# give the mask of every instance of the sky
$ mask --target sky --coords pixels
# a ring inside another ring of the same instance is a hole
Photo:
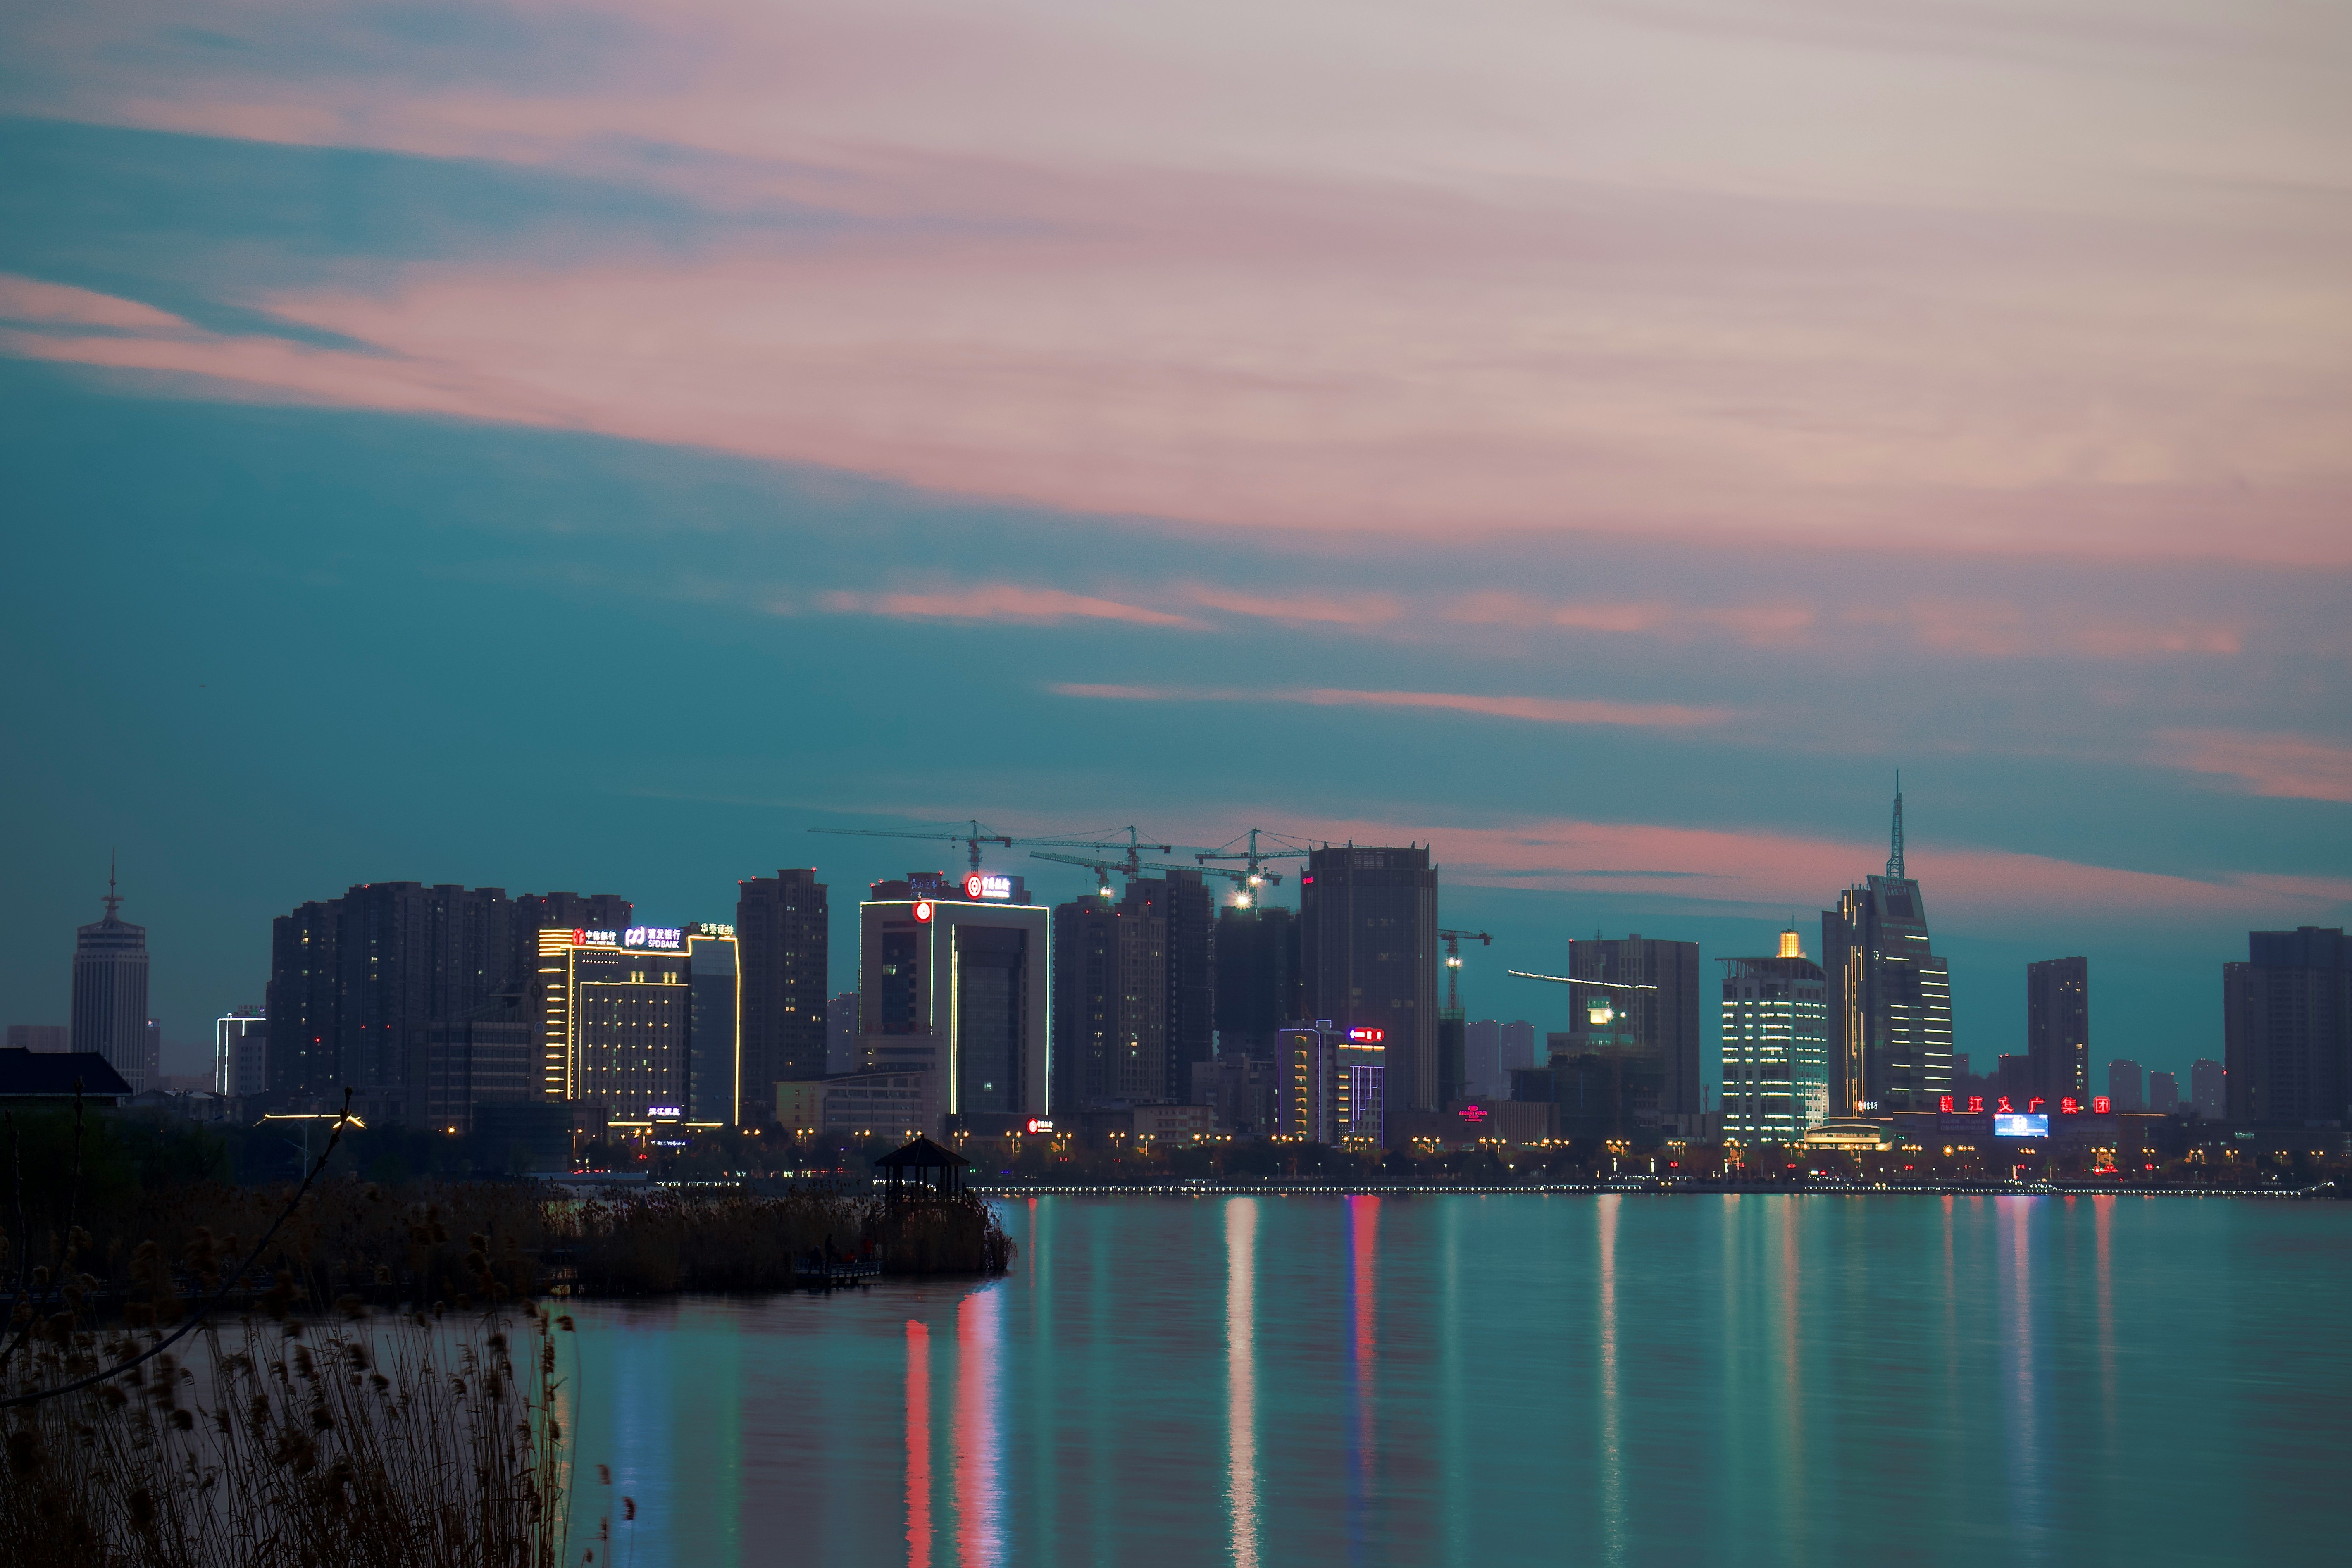
[[[1936,945],[1953,963],[1957,1044],[1979,1064],[2023,1047],[2023,964],[2074,952],[2093,963],[2093,1054],[2179,1071],[2220,1049],[2220,970],[2255,929],[2347,923],[2352,882],[2352,9],[2302,0],[1628,0],[1615,4],[21,4],[0,13],[0,1016],[63,1022],[73,926],[97,918],[110,855],[153,953],[153,1007],[184,1071],[216,1014],[262,998],[270,916],[367,879],[622,892],[652,921],[730,918],[737,878],[814,863],[844,910],[868,879],[956,863],[960,846],[812,836],[982,819],[999,831],[1216,845],[1254,826],[1303,839],[1433,845],[1446,923],[1495,933],[1464,971],[1468,1011],[1566,1026],[1559,994],[1501,972],[1558,967],[1567,937],[1633,931],[1753,954],[1883,865],[1896,771]],[[1078,896],[1090,875],[996,851],[1046,897]],[[835,984],[850,983],[854,924],[836,919]]]

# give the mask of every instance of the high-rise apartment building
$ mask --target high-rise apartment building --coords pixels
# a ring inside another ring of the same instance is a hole
[[[2352,1113],[2352,949],[2340,928],[2301,927],[2293,931],[2251,931],[2248,961],[2224,964],[2224,1031],[2229,1121],[2248,1124],[2289,1127],[2345,1124]]]
[[[148,1024],[149,959],[144,928],[120,920],[117,911],[121,901],[110,874],[104,919],[79,928],[71,973],[70,1047],[75,1052],[98,1052],[137,1093],[153,1086],[149,1076]]]
[[[1629,1037],[1657,1060],[1659,1115],[1668,1119],[1694,1119],[1705,1110],[1701,1061],[1700,950],[1696,942],[1645,938],[1636,933],[1622,939],[1580,939],[1570,942],[1568,975],[1576,981],[1604,983],[1614,1012],[1609,1031],[1613,1038]],[[1577,986],[1574,1001],[1580,1005],[1601,993]],[[1691,1131],[1686,1124],[1670,1120],[1665,1123],[1672,1131]]]
[[[1493,1019],[1465,1021],[1464,1029],[1465,1093],[1474,1098],[1497,1097],[1503,1093],[1508,1081],[1501,1066],[1501,1023]]]
[[[742,1104],[773,1105],[775,1082],[820,1079],[829,1070],[826,1010],[829,993],[829,908],[826,889],[812,868],[780,869],[774,878],[753,878],[740,882],[735,930],[742,972]]]
[[[2172,1072],[2150,1069],[2147,1078],[2147,1091],[2148,1110],[2154,1113],[2168,1115],[2178,1110],[2180,1102],[2177,1079]]]
[[[356,885],[337,899],[307,902],[273,922],[271,976],[264,1006],[270,1022],[269,1098],[278,1103],[338,1103],[342,1086],[354,1089],[354,1107],[370,1119],[450,1126],[451,1073],[466,1076],[446,1054],[453,1038],[446,1034],[435,1057],[433,1026],[461,1024],[517,1005],[529,1016],[545,1005],[538,994],[540,926],[617,931],[629,928],[631,905],[616,896],[555,893],[509,898],[502,889],[389,882]],[[520,986],[520,1002],[502,1001]]]
[[[2118,1058],[2110,1061],[2107,1072],[2107,1094],[2116,1113],[2137,1113],[2145,1110],[2142,1068],[2135,1060]]]
[[[684,928],[691,999],[687,1098],[680,1109],[684,1119],[694,1122],[756,1126],[764,1122],[774,1103],[772,1098],[753,1098],[748,1086],[743,1047],[743,993],[740,939],[733,925],[704,921]]]
[[[1920,887],[1905,870],[1902,797],[1899,787],[1895,800],[1892,851],[1885,873],[1843,890],[1838,909],[1822,912],[1822,961],[1829,989],[1832,1112],[1844,1117],[1879,1111],[1932,1110],[1950,1089],[1952,1031],[1948,965],[1932,952]]]
[[[1299,924],[1290,909],[1255,902],[1247,906],[1226,906],[1218,912],[1213,964],[1214,1021],[1219,1056],[1241,1055],[1269,1062],[1277,1055],[1277,1037],[1285,1024],[1303,1015],[1304,1004],[1300,984]]]
[[[2223,1063],[2209,1058],[2200,1058],[2192,1063],[2190,1079],[2190,1098],[2198,1116],[2212,1120],[2223,1120],[2227,1115],[2227,1075]]]
[[[1502,1024],[1499,1028],[1498,1047],[1500,1075],[1492,1092],[1499,1095],[1508,1093],[1513,1070],[1532,1069],[1537,1064],[1537,1029],[1531,1021],[1517,1020]]]
[[[213,1092],[225,1098],[248,1099],[263,1096],[268,1089],[267,1062],[268,1027],[262,1006],[238,1007],[216,1020],[213,1082]]]
[[[1722,988],[1722,1136],[1744,1143],[1789,1143],[1829,1116],[1829,1062],[1826,980],[1822,968],[1802,955],[1800,935],[1793,928],[1782,931],[1773,957],[1727,959]]]
[[[1385,1042],[1385,1092],[1390,1111],[1437,1110],[1439,1092],[1438,1020],[1437,873],[1424,847],[1379,847],[1349,845],[1313,849],[1299,878],[1303,1016],[1332,1018],[1339,1026],[1381,1029]]]
[[[1053,1089],[1050,992],[1052,910],[1029,902],[1021,877],[978,871],[960,879],[931,872],[874,884],[861,906],[858,959],[862,1071],[926,1075],[928,1127],[950,1117],[955,1125],[1051,1114]]]
[[[2075,956],[2029,963],[2026,973],[2026,1034],[2032,1094],[2053,1107],[2071,1098],[2081,1103],[2090,1098],[2088,971],[2086,957]]]
[[[1168,932],[1163,902],[1139,894],[1140,878],[1129,885],[1128,898],[1115,904],[1089,897],[1053,908],[1052,1050],[1057,1074],[1054,1101],[1065,1112],[1163,1101],[1168,1066]]]

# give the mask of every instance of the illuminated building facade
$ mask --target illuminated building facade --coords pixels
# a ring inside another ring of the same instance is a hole
[[[631,927],[619,931],[550,929],[539,933],[542,1095],[546,1098],[601,1108],[609,1125],[629,1127],[681,1120],[717,1125],[735,1118],[735,1064],[728,1059],[713,1074],[727,1097],[716,1106],[695,1107],[694,1033],[698,1012],[715,1016],[723,1051],[730,1057],[737,1035],[731,1011],[707,988],[698,1000],[693,970],[697,957],[722,971],[730,991],[735,972],[732,928],[694,926],[683,928]]]
[[[1832,1111],[1840,1116],[1935,1110],[1940,1098],[1951,1092],[1952,1030],[1948,963],[1932,951],[1919,884],[1905,873],[1901,794],[1895,800],[1892,851],[1885,873],[1843,891],[1838,909],[1822,912],[1822,966],[1828,984]]]
[[[970,1118],[1049,1116],[1054,1094],[1051,1028],[1052,910],[1029,902],[1021,877],[976,870],[962,879],[930,872],[874,884],[860,908],[859,985],[862,1071],[927,1075],[926,1131]]]
[[[216,1021],[213,1090],[223,1098],[256,1098],[266,1093],[268,1086],[267,1064],[268,1027],[262,1007],[239,1007]]]
[[[1799,933],[1791,928],[1781,932],[1777,954],[1769,958],[1727,958],[1721,1001],[1723,1138],[1742,1143],[1789,1143],[1830,1115],[1828,1010],[1824,972],[1802,954]]]
[[[147,1036],[149,967],[144,928],[118,919],[120,899],[110,876],[104,919],[79,928],[71,971],[70,1050],[101,1055],[135,1093],[149,1088]]]
[[[2089,1096],[2088,966],[2086,957],[2076,956],[2030,963],[2027,967],[2027,1053],[2032,1093],[2053,1104],[2065,1098],[2084,1099]]]
[[[1312,850],[1299,877],[1301,987],[1305,1015],[1381,1031],[1386,1046],[1387,1081],[1399,1111],[1439,1110],[1438,875],[1424,847],[1380,847],[1348,845]]]
[[[1284,1076],[1282,1132],[1286,1135],[1325,1144],[1360,1143],[1381,1149],[1387,1146],[1386,1043],[1379,1027],[1336,1025],[1329,1019],[1288,1026],[1278,1034]]]

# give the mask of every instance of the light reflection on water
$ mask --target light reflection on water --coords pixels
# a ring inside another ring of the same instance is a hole
[[[1892,1552],[1916,1562],[2330,1558],[2352,1360],[2337,1324],[2352,1279],[2352,1205],[2117,1199],[1427,1195],[1412,1197],[1037,1198],[1005,1207],[1022,1257],[995,1284],[890,1284],[854,1294],[577,1306],[579,1365],[564,1402],[579,1438],[582,1536],[626,1493],[639,1500],[635,1559],[645,1563],[905,1563],[916,1568],[1048,1563],[1808,1563]]]

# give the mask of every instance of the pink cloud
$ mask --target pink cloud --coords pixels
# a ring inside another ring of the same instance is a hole
[[[16,34],[12,112],[475,159],[655,182],[730,218],[677,244],[393,263],[237,300],[374,345],[375,354],[289,352],[146,321],[81,321],[152,336],[58,338],[18,352],[268,395],[538,424],[854,469],[939,489],[1127,516],[1422,538],[1588,530],[2006,552],[2352,561],[2335,255],[2318,244],[2345,110],[2221,72],[2186,107],[2160,72],[2117,68],[2142,43],[2086,0],[2060,0],[2032,31],[2077,51],[2026,68],[1997,50],[1922,59],[1781,37],[1802,80],[1744,66],[1757,42],[1707,24],[1661,26],[1624,7],[1402,13],[1370,29],[1332,0],[1268,30],[1245,11],[1038,4],[968,12],[926,5],[688,0],[649,11],[551,2],[514,13],[523,47],[391,45],[368,16],[331,6],[189,2],[172,22],[283,47],[202,50],[158,30],[152,8],[93,3],[44,11]],[[2084,628],[2079,647],[2222,652],[2231,627]],[[1805,637],[1805,610],[1719,611],[1718,631],[1754,643]],[[1604,632],[1683,624],[1596,602],[1556,607],[1554,625]],[[859,221],[791,234],[730,221],[783,199]],[[2233,16],[2233,51],[2295,61],[2291,37]],[[1985,652],[2014,640],[1966,617],[1921,635]],[[2153,160],[2193,163],[2194,182],[2116,178]]]
[[[1598,700],[1428,692],[1312,688],[1259,689],[1234,688],[1063,683],[1047,688],[1055,694],[1086,699],[1149,701],[1290,703],[1323,707],[1356,706],[1440,710],[1544,723],[1679,729],[1717,724],[1732,717],[1729,710]]]
[[[2214,730],[2168,730],[2158,733],[2155,757],[2161,764],[2240,780],[2252,795],[2352,803],[2352,747],[2297,735]]]
[[[1463,625],[1538,627],[1624,635],[1655,635],[1682,640],[1723,634],[1752,646],[1780,646],[1806,640],[1818,624],[1818,613],[1808,605],[1785,604],[1720,606],[1647,601],[1587,601],[1553,605],[1513,592],[1486,592],[1461,596],[1444,606],[1443,618]]]
[[[2237,628],[2210,621],[2181,618],[2138,619],[2066,609],[2036,613],[2017,603],[2001,600],[1917,600],[1896,611],[1853,615],[1851,619],[1907,625],[1919,643],[1942,652],[1996,658],[2061,654],[2096,658],[2138,658],[2173,655],[2233,656],[2242,651],[2243,637]]]
[[[153,332],[182,333],[193,331],[185,321],[137,302],[84,289],[15,275],[0,274],[0,321],[62,327],[95,327]]]
[[[894,618],[1046,624],[1076,619],[1117,621],[1149,626],[1203,630],[1202,623],[1181,616],[1114,600],[1009,584],[989,584],[936,593],[891,592],[866,594],[836,591],[821,596],[821,606],[837,613],[862,614]]]
[[[1253,595],[1197,584],[1186,589],[1187,597],[1199,605],[1233,614],[1281,621],[1356,626],[1376,626],[1393,621],[1402,614],[1399,600],[1388,595],[1368,595],[1345,597],[1309,594],[1284,595]]]

